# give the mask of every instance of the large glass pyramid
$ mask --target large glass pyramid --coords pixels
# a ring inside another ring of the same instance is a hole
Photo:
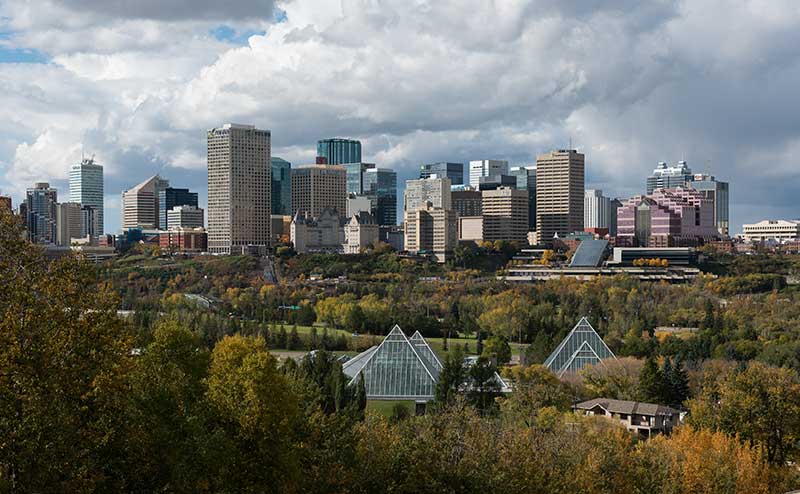
[[[567,373],[574,373],[589,365],[594,365],[608,358],[617,358],[590,324],[584,316],[543,364],[559,377]]]
[[[357,382],[358,376],[363,375],[368,399],[377,400],[430,400],[434,398],[435,389],[441,367],[441,363],[422,336],[416,332],[410,341],[402,331],[397,324],[379,345],[371,348],[343,364],[343,371],[350,379],[351,384]]]

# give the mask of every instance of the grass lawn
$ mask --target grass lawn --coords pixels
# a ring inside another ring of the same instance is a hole
[[[408,412],[408,416],[413,416],[415,413],[415,401],[404,401],[372,400],[368,400],[366,410],[375,412],[388,418],[392,416],[395,405],[399,404],[406,408]]]

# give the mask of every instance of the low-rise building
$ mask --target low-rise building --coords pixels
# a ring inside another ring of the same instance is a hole
[[[743,235],[745,240],[751,242],[760,242],[769,240],[782,241],[794,240],[800,238],[800,220],[763,220],[757,223],[743,225]]]
[[[192,252],[202,252],[207,251],[208,243],[207,231],[203,227],[193,228],[186,228],[178,227],[172,229],[160,232],[158,237],[159,241],[159,245],[162,250],[173,252],[181,252],[185,253]]]
[[[574,408],[577,413],[594,416],[604,416],[610,419],[618,421],[630,431],[637,433],[640,437],[647,438],[657,434],[669,434],[675,426],[679,425],[680,417],[680,412],[668,406],[656,404],[601,398],[597,398],[576,404]]]
[[[303,215],[298,211],[293,218],[290,228],[290,239],[297,253],[318,252],[341,252],[344,241],[344,232],[341,220],[336,211],[330,208],[325,208],[319,217],[312,217],[308,215]]]

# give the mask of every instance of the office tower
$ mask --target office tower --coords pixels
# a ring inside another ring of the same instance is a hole
[[[91,159],[83,159],[80,163],[72,165],[69,171],[69,202],[78,203],[84,206],[89,206],[94,210],[92,227],[84,233],[96,238],[104,233],[104,192],[103,167]]]
[[[271,196],[271,214],[276,215],[283,215],[287,216],[291,215],[291,163],[278,157],[271,157],[271,181],[272,185]]]
[[[324,164],[335,165],[349,163],[357,163],[361,162],[361,145],[360,141],[356,140],[337,138],[319,140],[317,144],[317,158],[324,158]]]
[[[529,220],[528,229],[531,231],[536,229],[536,165],[529,166],[512,167],[509,174],[517,179],[516,188],[519,190],[525,190],[528,194]]]
[[[204,227],[204,210],[193,205],[180,205],[172,208],[167,212],[167,216],[163,229],[167,229],[186,228],[191,229]]]
[[[502,187],[497,189],[482,191],[483,239],[488,241],[503,240],[517,242],[521,245],[527,245],[528,221],[528,192],[507,187]]]
[[[0,210],[4,210],[10,213],[12,212],[12,201],[11,197],[7,196],[0,196]]]
[[[464,185],[464,163],[444,162],[436,162],[438,163],[425,164],[421,165],[419,178],[422,179],[429,178],[434,175],[439,178],[450,178],[452,185]]]
[[[715,221],[718,230],[721,235],[726,236],[729,234],[729,183],[716,180],[714,176],[703,174],[694,174],[691,181],[686,183],[687,186],[702,193],[708,198],[714,201]]]
[[[628,200],[619,210],[618,221],[617,246],[666,247],[696,246],[719,237],[715,222],[713,201],[700,192],[686,188],[657,189],[651,194],[643,196],[639,195]]]
[[[449,178],[430,178],[426,179],[407,180],[404,196],[404,211],[411,211],[423,207],[428,203],[435,208],[440,208],[448,210],[452,209],[451,183]]]
[[[363,194],[371,200],[371,214],[374,220],[381,226],[397,224],[397,176],[396,172],[390,169],[382,168],[370,168],[363,172]]]
[[[451,187],[451,196],[452,208],[456,213],[458,217],[473,217],[482,215],[482,195],[480,191],[475,190],[468,186],[464,187]]]
[[[602,190],[594,189],[585,190],[584,201],[584,229],[606,229],[610,230],[611,216],[611,199],[604,196]]]
[[[309,215],[316,218],[321,216],[326,208],[334,210],[338,214],[346,213],[346,204],[348,195],[346,189],[346,170],[343,166],[319,165],[306,165],[291,169],[292,207],[292,216],[299,211],[302,216]]]
[[[101,238],[105,234],[96,234],[99,222],[96,216],[98,211],[93,207],[89,205],[81,205],[81,216],[82,220],[81,229],[81,236],[86,238],[87,234],[91,238]]]
[[[63,246],[70,246],[72,239],[77,239],[85,237],[86,233],[84,227],[84,214],[80,203],[74,202],[58,203],[56,207],[57,237],[56,245]]]
[[[270,244],[271,214],[271,134],[269,130],[256,129],[253,125],[226,124],[221,128],[210,129],[207,133],[208,161],[208,249],[210,253],[229,254],[263,253]]]
[[[26,192],[25,211],[28,238],[31,242],[41,244],[55,244],[57,241],[57,193],[56,189],[50,187],[49,183],[41,182],[35,184],[33,188],[29,188]]]
[[[363,195],[364,191],[364,181],[363,183],[364,173],[369,169],[374,169],[376,165],[373,163],[364,163],[359,162],[355,163],[342,164],[346,171],[347,193],[350,194]]]
[[[537,156],[536,189],[536,227],[540,241],[549,245],[556,234],[560,236],[583,230],[584,168],[584,155],[574,150],[558,150]]]
[[[433,207],[429,202],[417,208],[406,210],[404,217],[405,223],[405,250],[414,253],[430,253],[437,262],[443,263],[449,259],[458,241],[457,220],[454,210],[437,207]],[[426,182],[432,179],[420,180]]]
[[[516,188],[517,180],[516,176],[506,175],[490,175],[488,176],[483,176],[479,178],[479,184],[478,188],[480,191],[489,190],[495,190],[502,187]]]
[[[195,192],[190,192],[189,189],[180,188],[167,187],[159,191],[158,199],[159,201],[159,220],[157,228],[163,230],[168,228],[168,224],[167,215],[170,210],[177,206],[198,206],[198,194]],[[202,221],[198,226],[203,226]]]
[[[668,188],[685,187],[687,182],[692,180],[693,175],[691,170],[687,165],[686,161],[680,161],[674,166],[670,166],[665,162],[659,162],[658,165],[647,179],[646,184],[646,193],[651,194],[655,189],[664,188]]]
[[[618,233],[618,213],[619,209],[623,204],[618,198],[610,199],[609,207],[610,209],[609,226],[608,228],[610,236],[616,236]]]
[[[164,189],[168,187],[169,183],[158,175],[154,175],[143,182],[123,192],[122,197],[122,208],[123,214],[122,229],[132,228],[153,229],[158,229],[159,207],[159,193]]]
[[[469,162],[469,185],[477,189],[480,184],[480,177],[485,177],[493,175],[508,175],[508,162],[503,160],[478,160]]]

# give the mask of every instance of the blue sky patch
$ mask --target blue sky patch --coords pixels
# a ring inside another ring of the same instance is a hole
[[[257,35],[264,35],[266,31],[250,30],[239,31],[227,25],[220,25],[211,30],[210,33],[213,37],[220,41],[235,44],[246,45],[250,36]]]

